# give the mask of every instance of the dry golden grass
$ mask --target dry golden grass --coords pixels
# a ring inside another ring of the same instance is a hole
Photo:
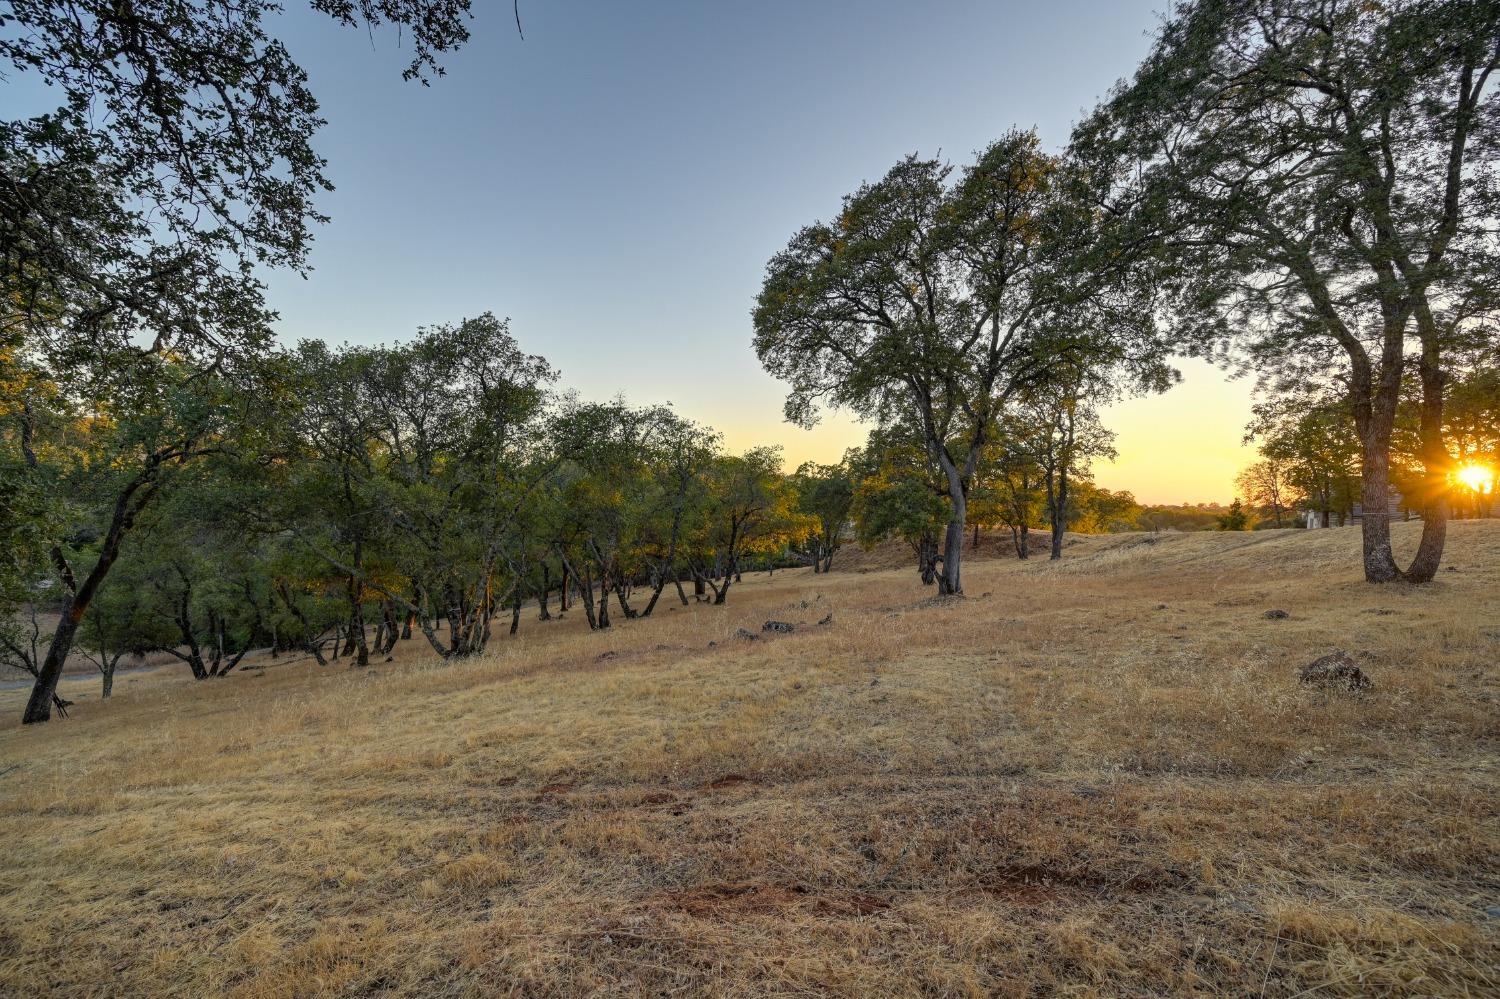
[[[0,990],[8,994],[242,996],[749,995],[1492,995],[1500,991],[1496,653],[1500,651],[1500,522],[1454,525],[1449,570],[1428,588],[1368,587],[1358,579],[1355,530],[1078,539],[1061,565],[982,559],[966,570],[969,599],[940,603],[886,556],[846,553],[843,572],[747,578],[725,608],[694,606],[589,635],[579,614],[498,640],[487,659],[442,666],[417,642],[366,671],[296,663],[197,685],[171,671],[127,677],[106,706],[90,681],[68,681],[72,718],[30,730],[16,725],[24,690],[0,694],[0,827]],[[1356,654],[1376,685],[1365,695],[1317,693],[1297,684],[1297,667],[1337,647]],[[730,636],[774,616],[808,625],[792,635],[748,642]],[[1416,525],[1399,525],[1398,542],[1413,546]]]

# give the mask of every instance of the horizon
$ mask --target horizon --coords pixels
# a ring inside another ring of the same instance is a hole
[[[561,370],[561,384],[594,399],[622,395],[634,404],[669,402],[685,416],[720,430],[730,450],[777,443],[790,469],[806,459],[829,463],[863,442],[869,429],[844,412],[827,413],[812,431],[783,422],[784,387],[763,371],[751,348],[750,311],[766,262],[801,225],[836,213],[842,197],[913,151],[958,162],[1011,127],[1035,127],[1047,148],[1061,148],[1074,121],[1144,56],[1160,0],[1103,5],[1077,0],[1043,9],[952,0],[923,15],[928,31],[914,38],[895,3],[871,4],[858,24],[786,3],[750,12],[670,4],[645,11],[522,9],[523,41],[507,9],[480,12],[470,44],[443,59],[447,74],[426,87],[399,79],[409,53],[389,30],[360,39],[316,13],[294,7],[270,26],[305,68],[328,123],[314,139],[337,189],[318,201],[333,221],[316,232],[309,281],[282,271],[267,276],[279,339],[368,344],[408,340],[420,326],[454,322],[488,311],[510,319],[517,341]],[[1096,483],[1149,504],[1229,502],[1236,473],[1254,457],[1242,442],[1252,387],[1199,360],[1177,359],[1184,382],[1160,396],[1129,399],[1102,410],[1120,456],[1093,464]],[[898,60],[922,73],[889,73]]]

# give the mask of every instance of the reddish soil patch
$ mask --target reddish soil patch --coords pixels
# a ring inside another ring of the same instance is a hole
[[[890,909],[890,903],[874,895],[866,893],[853,893],[843,897],[820,897],[813,905],[814,911],[821,915],[848,915],[865,916]]]
[[[644,806],[666,804],[671,803],[676,801],[676,796],[669,792],[655,792],[644,796],[640,801],[639,804]]]
[[[565,793],[571,790],[575,786],[573,782],[555,782],[542,787],[537,791],[538,795],[553,795]]]
[[[732,773],[723,776],[702,786],[704,790],[718,790],[754,782],[751,778],[736,773]]]
[[[664,899],[670,907],[679,909],[698,918],[720,918],[757,915],[781,915],[792,909],[802,910],[818,916],[866,916],[889,909],[889,902],[865,892],[829,895],[816,894],[806,887],[745,884],[719,884],[668,895]]]
[[[1107,895],[1115,893],[1149,893],[1161,890],[1175,880],[1175,875],[1165,872],[1157,876],[1142,872],[1119,879],[1100,873],[1062,870],[1042,865],[1011,864],[1001,866],[980,883],[981,890],[1023,904],[1039,903],[1054,900],[1067,893],[1085,893]]]

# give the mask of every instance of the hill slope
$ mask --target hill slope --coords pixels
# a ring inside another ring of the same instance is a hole
[[[15,725],[24,691],[0,693],[0,819],[8,839],[0,866],[0,992],[72,995],[844,994],[1494,994],[1500,950],[1496,751],[1500,634],[1500,522],[1454,524],[1449,571],[1427,588],[1371,587],[1359,581],[1355,530],[1080,538],[1060,565],[989,558],[969,566],[964,600],[933,601],[909,569],[882,569],[862,555],[825,577],[798,571],[746,578],[725,607],[678,607],[592,635],[577,614],[497,639],[486,660],[441,665],[415,641],[366,671],[284,663],[197,685],[170,671],[128,676],[107,706],[84,681],[68,681],[72,718],[31,730]],[[1338,647],[1353,653],[1376,684],[1367,694],[1319,693],[1297,683],[1298,667]],[[773,617],[797,624],[794,634],[747,641],[733,635]],[[1396,525],[1400,545],[1414,546],[1416,525]]]

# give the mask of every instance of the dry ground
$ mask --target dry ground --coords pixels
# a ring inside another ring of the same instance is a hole
[[[888,556],[848,553],[832,576],[747,577],[726,608],[692,606],[589,635],[579,614],[498,640],[488,659],[441,665],[416,641],[366,671],[296,663],[194,685],[174,671],[125,677],[113,702],[100,704],[93,679],[64,685],[79,701],[70,719],[23,731],[16,722],[25,691],[0,693],[0,993],[77,996],[900,995],[1494,995],[1500,992],[1500,882],[1496,734],[1500,711],[1500,522],[1455,524],[1448,570],[1430,587],[1369,587],[1358,580],[1355,530],[1081,539],[1060,566],[995,559],[970,563],[966,601],[938,602]],[[1376,683],[1367,695],[1319,693],[1298,686],[1297,667],[1337,647],[1355,653]],[[799,623],[796,634],[750,642],[730,637],[771,617]],[[1410,550],[1417,525],[1399,525],[1398,542]]]

